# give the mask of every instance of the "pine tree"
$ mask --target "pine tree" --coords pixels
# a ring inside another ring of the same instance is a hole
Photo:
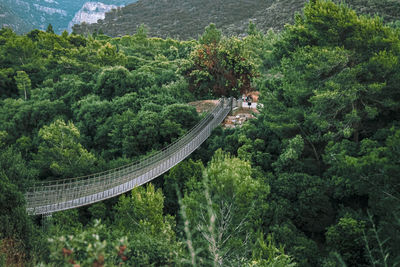
[[[47,33],[53,33],[54,35],[54,32],[52,24],[49,24],[46,30]]]

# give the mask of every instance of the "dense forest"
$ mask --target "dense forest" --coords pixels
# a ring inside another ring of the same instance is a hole
[[[198,40],[182,41],[147,37],[146,27],[140,27],[134,35],[112,38],[102,34],[93,34],[86,37],[65,32],[57,36],[50,27],[45,31],[34,30],[23,36],[5,28],[0,30],[0,223],[0,266],[347,266],[394,266],[400,263],[400,33],[397,22],[387,24],[379,17],[357,15],[350,7],[327,0],[314,0],[306,4],[302,13],[295,16],[294,23],[278,33],[271,31],[263,33],[251,22],[245,38],[226,37],[211,23]],[[85,207],[55,213],[46,218],[26,214],[24,193],[35,182],[80,176],[125,165],[161,149],[183,135],[203,117],[188,103],[197,100],[239,95],[253,90],[260,91],[259,114],[239,128],[229,129],[217,128],[206,142],[187,159],[151,183],[121,196]]]

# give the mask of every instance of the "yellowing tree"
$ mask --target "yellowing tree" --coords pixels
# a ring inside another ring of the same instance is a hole
[[[238,96],[253,90],[251,86],[251,80],[255,75],[254,64],[248,60],[248,56],[242,41],[236,38],[222,38],[220,30],[217,30],[214,24],[210,24],[205,30],[199,41],[201,43],[195,49],[191,55],[192,63],[188,67],[185,74],[189,81],[190,87],[194,94],[201,97],[213,95],[216,96]]]

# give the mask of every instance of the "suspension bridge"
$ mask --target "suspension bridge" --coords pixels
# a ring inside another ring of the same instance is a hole
[[[187,157],[201,145],[210,135],[213,129],[218,126],[237,104],[235,98],[222,98],[214,109],[210,112],[195,126],[184,135],[160,151],[141,160],[122,167],[86,176],[52,181],[43,181],[35,183],[25,194],[28,215],[48,215],[58,211],[71,209],[105,200],[119,195],[129,191],[154,179],[169,170]]]

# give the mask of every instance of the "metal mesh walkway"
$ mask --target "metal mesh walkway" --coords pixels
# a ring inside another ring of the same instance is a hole
[[[39,182],[29,189],[25,196],[27,204],[27,212],[32,215],[47,214],[63,210],[75,208],[104,200],[121,194],[150,181],[164,173],[183,160],[201,145],[210,135],[213,129],[221,123],[227,115],[237,104],[234,98],[222,98],[212,112],[210,112],[195,126],[183,136],[162,150],[137,162],[118,168],[99,173],[93,174],[87,176],[60,180]]]

